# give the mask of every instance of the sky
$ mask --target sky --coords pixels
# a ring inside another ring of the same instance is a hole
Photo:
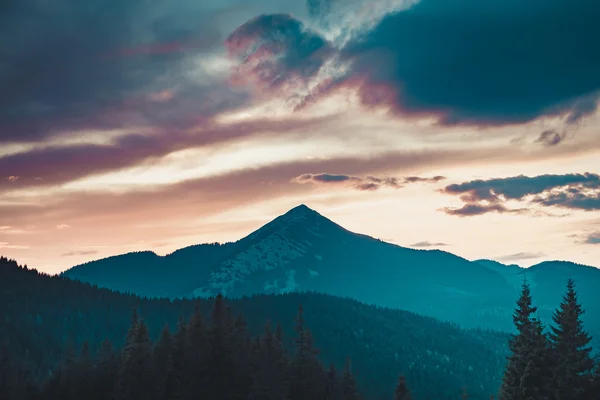
[[[52,274],[84,262],[131,251],[150,250],[162,255],[195,243],[236,241],[296,205],[303,203],[350,230],[408,247],[442,249],[470,259],[485,258],[527,266],[546,260],[567,260],[600,267],[600,50],[600,3],[592,0],[216,0],[85,0],[6,0],[0,6],[0,254]]]

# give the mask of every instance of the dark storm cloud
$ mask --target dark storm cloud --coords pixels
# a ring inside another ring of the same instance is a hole
[[[600,2],[585,0],[548,0],[544,1],[498,0],[422,0],[410,8],[387,15],[369,31],[350,40],[338,54],[342,61],[351,62],[348,73],[324,83],[307,96],[307,100],[313,100],[340,87],[351,86],[359,88],[361,101],[367,105],[387,104],[397,113],[412,115],[428,114],[439,116],[441,124],[500,125],[530,121],[540,116],[567,113],[566,124],[573,124],[596,109],[600,84],[600,53],[596,50],[600,37]],[[323,60],[314,61],[313,54],[303,43],[323,43],[323,39],[309,32],[304,40],[277,40],[277,58],[271,50],[260,55],[266,76],[275,75],[280,82],[300,74],[304,78],[315,71]],[[274,26],[267,17],[251,23],[264,36],[289,35],[279,26]],[[288,63],[277,61],[281,54],[285,61],[287,52],[299,57],[306,54],[305,59],[314,68],[302,68],[301,74]],[[319,1],[308,1],[311,16],[328,9]],[[297,27],[300,22],[286,19],[286,24]]]
[[[185,72],[194,67],[185,62],[189,56],[212,49],[223,41],[216,27],[211,21],[210,13],[192,1],[178,0],[168,2],[133,0],[129,1],[107,0],[59,0],[52,2],[37,0],[6,0],[0,18],[0,142],[34,141],[57,132],[93,128],[113,128],[131,125],[170,126],[189,122],[197,118],[209,116],[221,109],[238,105],[244,98],[228,91],[226,86],[215,83],[200,83],[186,78]],[[170,90],[176,85],[179,89],[175,97],[158,105],[145,99],[156,92]]]
[[[555,130],[548,130],[541,133],[539,137],[535,141],[535,143],[539,143],[544,145],[548,147],[555,146],[562,142],[566,137],[566,132],[559,132]]]
[[[436,242],[423,241],[415,243],[409,245],[409,247],[425,248],[430,247],[441,247],[448,246],[448,244],[446,243],[440,242]]]
[[[600,3],[586,0],[567,1],[561,0],[532,1],[508,0],[501,1],[457,0],[422,0],[410,9],[386,16],[369,34],[358,38],[344,49],[345,57],[354,60],[353,73],[365,77],[362,96],[369,97],[371,89],[382,86],[392,90],[393,96],[383,98],[401,112],[427,112],[439,114],[445,123],[505,124],[528,121],[544,114],[571,111],[571,122],[594,110],[595,102],[578,103],[577,99],[600,90],[600,56],[596,44],[600,38],[600,26],[596,23],[600,15]]]
[[[317,74],[325,62],[332,53],[332,49],[325,39],[316,33],[306,29],[302,23],[291,16],[286,14],[260,15],[239,27],[227,38],[226,45],[231,56],[235,58],[239,63],[233,79],[245,83],[254,83],[263,89],[276,90],[292,88],[296,90],[305,88],[311,78]]]
[[[375,191],[382,187],[401,188],[406,184],[422,182],[427,183],[436,183],[446,178],[441,176],[437,176],[430,178],[412,176],[403,178],[391,177],[383,177],[369,176],[363,177],[339,174],[332,174],[324,173],[316,174],[306,173],[296,177],[292,181],[298,183],[309,183],[325,185],[330,184],[344,184],[361,191]]]
[[[466,204],[460,209],[445,209],[446,213],[453,215],[480,215],[490,212],[512,212],[517,210],[508,209],[504,204],[508,200],[526,201],[530,204],[535,204],[549,207],[554,206],[563,208],[589,211],[600,210],[600,175],[591,173],[582,174],[544,175],[534,177],[520,176],[495,179],[470,181],[459,184],[449,185],[442,190],[447,194],[458,195]]]

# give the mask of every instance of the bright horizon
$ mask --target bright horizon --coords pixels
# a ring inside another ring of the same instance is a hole
[[[441,20],[438,0],[258,1],[221,0],[209,6],[186,0],[177,0],[155,11],[134,0],[90,21],[83,6],[69,14],[48,11],[10,15],[5,33],[7,49],[0,96],[0,254],[44,272],[57,273],[84,262],[133,251],[150,250],[163,255],[188,245],[238,240],[301,202],[347,229],[405,247],[438,248],[471,260],[484,258],[527,267],[548,260],[562,260],[600,267],[600,118],[600,61],[592,41],[570,46],[584,32],[599,32],[591,10],[565,2],[557,7],[540,5],[534,14],[520,3],[457,1]],[[527,51],[511,38],[527,36]],[[561,26],[577,17],[578,25],[564,31]],[[76,31],[82,41],[68,40]]]

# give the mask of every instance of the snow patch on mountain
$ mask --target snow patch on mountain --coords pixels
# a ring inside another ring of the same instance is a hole
[[[219,268],[211,273],[209,280],[209,285],[212,290],[217,290],[224,294],[234,286],[237,282],[243,282],[245,277],[256,271],[261,270],[268,271],[287,266],[293,261],[305,256],[307,252],[308,245],[298,242],[287,237],[279,232],[275,232],[260,241],[251,245],[244,251],[239,253],[232,258],[222,263]],[[285,285],[286,290],[293,290],[292,287],[298,287],[291,275]],[[267,283],[267,287],[277,288],[277,282]]]

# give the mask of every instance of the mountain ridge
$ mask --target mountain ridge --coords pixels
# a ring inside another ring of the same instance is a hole
[[[206,244],[185,247],[162,257],[151,252],[129,253],[76,266],[65,272],[63,276],[119,291],[135,293],[142,296],[178,298],[209,297],[220,293],[232,298],[262,294],[275,294],[296,291],[313,291],[349,297],[371,304],[402,309],[469,327],[477,327],[506,330],[512,330],[512,311],[526,271],[534,293],[539,295],[545,320],[549,321],[553,310],[558,304],[568,276],[564,274],[565,264],[549,262],[527,269],[490,260],[469,260],[443,250],[411,249],[352,232],[304,205],[299,205],[235,242]],[[569,264],[575,276],[586,276],[582,284],[582,301],[600,305],[600,298],[590,287],[594,282],[600,287],[600,270]],[[593,325],[600,331],[600,322]],[[593,304],[590,312],[596,312]]]

